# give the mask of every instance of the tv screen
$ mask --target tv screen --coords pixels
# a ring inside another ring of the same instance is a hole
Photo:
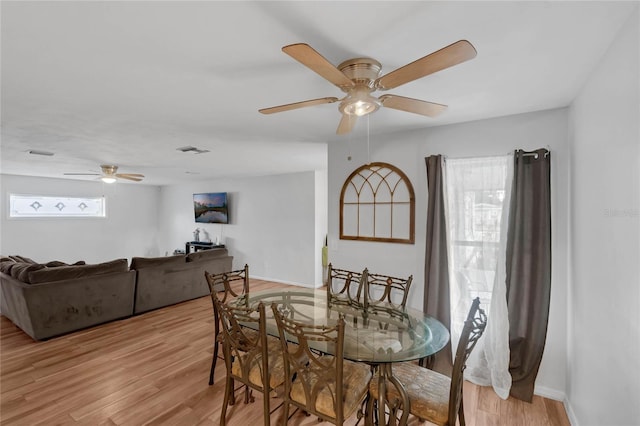
[[[193,194],[194,212],[196,223],[219,223],[228,224],[227,192],[220,192],[218,193],[205,193]]]

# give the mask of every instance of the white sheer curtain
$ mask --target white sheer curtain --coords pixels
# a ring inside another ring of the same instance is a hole
[[[452,350],[455,357],[456,346],[473,298],[480,297],[481,307],[488,315],[487,329],[471,355],[465,371],[465,378],[479,385],[491,386],[502,399],[508,398],[511,382],[509,371],[509,328],[506,297],[506,265],[505,260],[510,193],[513,176],[513,154],[504,156],[444,160],[444,182],[449,261],[451,313],[451,334]]]

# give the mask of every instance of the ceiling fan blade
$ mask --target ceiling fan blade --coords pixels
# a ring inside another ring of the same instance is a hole
[[[387,90],[426,76],[474,58],[477,53],[475,49],[471,43],[465,40],[460,40],[454,43],[389,73],[381,77],[376,80],[376,87],[382,90]]]
[[[336,132],[336,134],[345,134],[350,133],[354,126],[357,120],[357,116],[353,115],[343,114]]]
[[[420,100],[406,97],[388,94],[390,95],[380,95],[379,100],[384,107],[395,109],[431,117],[435,117],[444,111],[448,107],[445,105],[439,104]]]
[[[354,86],[353,81],[309,45],[304,43],[299,43],[286,46],[282,48],[283,51],[327,80],[342,89],[347,89]]]
[[[328,103],[332,103],[338,101],[339,99],[335,97],[324,97],[326,98],[321,98],[282,105],[278,106],[260,109],[259,112],[263,114],[269,114],[292,110],[310,106],[318,105]]]
[[[136,173],[124,173],[120,174],[116,174],[117,177],[136,177],[143,178],[144,176],[144,175]]]
[[[123,179],[124,179],[138,182],[143,180],[142,179],[141,177],[135,177],[139,175],[119,174],[114,175],[118,178]],[[139,176],[145,177],[141,175],[140,175]]]

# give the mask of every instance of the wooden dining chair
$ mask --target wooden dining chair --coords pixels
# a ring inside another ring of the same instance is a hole
[[[369,382],[372,376],[370,368],[367,364],[344,360],[344,318],[340,317],[335,326],[315,325],[294,321],[288,317],[286,307],[273,303],[272,308],[278,327],[284,360],[284,369],[285,373],[282,418],[282,425],[288,424],[290,405],[339,426],[356,411],[367,394]],[[293,339],[298,344],[291,344],[288,339]],[[313,349],[309,346],[312,341]]]
[[[371,273],[366,268],[366,289],[367,303],[385,302],[390,304],[395,307],[405,309],[409,293],[413,278],[412,274],[407,278],[399,278],[386,275]]]
[[[212,365],[210,370],[209,385],[213,385],[214,381],[214,374],[217,360],[219,355],[220,323],[220,318],[216,307],[215,300],[220,299],[222,304],[230,300],[241,296],[248,297],[249,291],[249,268],[246,263],[244,269],[214,274],[210,274],[206,270],[204,274],[209,288],[212,301],[214,317],[214,336]]]
[[[227,407],[235,404],[235,381],[241,382],[249,389],[263,393],[263,407],[264,425],[269,426],[270,422],[270,401],[272,394],[284,381],[284,368],[282,350],[279,341],[267,338],[265,308],[262,302],[253,308],[240,304],[225,304],[216,296],[214,300],[219,312],[223,338],[221,340],[227,372],[225,386],[225,392],[220,417],[220,425],[225,426],[226,420]],[[245,391],[245,403],[249,402],[250,396],[250,391]]]
[[[466,367],[466,362],[470,354],[486,328],[487,318],[484,311],[479,308],[480,301],[477,297],[473,301],[460,337],[452,370],[451,378],[444,375],[410,362],[394,364],[392,369],[394,377],[400,382],[407,392],[410,400],[410,413],[419,418],[441,426],[455,426],[457,417],[461,426],[465,426],[464,411],[462,398],[463,382],[463,373]],[[369,391],[371,397],[367,412],[371,417],[374,410],[373,402],[379,396],[378,381],[377,377],[370,382]],[[395,387],[387,386],[387,399],[401,398]]]
[[[364,283],[366,279],[366,270],[362,272],[357,272],[335,268],[329,263],[328,268],[327,293],[327,300],[330,302],[345,303],[360,306],[364,305],[363,295]]]

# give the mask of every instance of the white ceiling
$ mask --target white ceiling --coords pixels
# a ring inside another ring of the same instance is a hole
[[[158,185],[204,179],[292,172],[326,168],[326,145],[360,137],[366,133],[366,120],[361,120],[349,137],[334,134],[340,118],[336,103],[269,115],[258,114],[260,108],[327,96],[343,97],[340,90],[281,51],[281,46],[305,41],[335,65],[352,57],[370,56],[383,63],[382,75],[463,38],[469,40],[479,52],[475,59],[389,91],[394,94],[447,104],[450,108],[437,119],[383,108],[370,117],[371,136],[387,133],[565,106],[572,101],[638,2],[370,2],[151,2],[1,2],[1,107],[2,120],[1,173],[62,178],[65,172],[99,172],[99,164],[117,164],[123,173],[145,173],[144,183]],[[181,153],[175,149],[188,145],[211,151],[204,154]],[[53,157],[28,155],[27,150],[53,151]]]

